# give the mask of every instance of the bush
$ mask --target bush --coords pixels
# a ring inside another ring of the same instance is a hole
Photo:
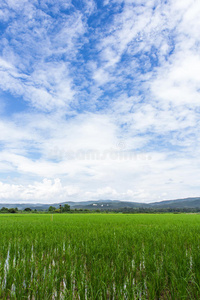
[[[7,210],[9,211],[7,212],[12,213],[16,213],[17,212],[15,208],[11,208]]]
[[[33,210],[30,208],[25,208],[24,211],[25,211],[29,212]]]

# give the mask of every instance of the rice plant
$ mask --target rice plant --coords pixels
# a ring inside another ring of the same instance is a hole
[[[53,220],[49,214],[35,215],[0,215],[0,299],[119,299],[200,299],[200,216],[187,214],[139,215],[105,214],[83,215],[54,215]]]

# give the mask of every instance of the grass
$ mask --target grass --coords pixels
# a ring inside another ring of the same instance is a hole
[[[108,299],[200,299],[200,215],[169,214],[157,215],[79,215],[53,215],[53,221],[50,215],[28,215],[0,215],[0,299]]]

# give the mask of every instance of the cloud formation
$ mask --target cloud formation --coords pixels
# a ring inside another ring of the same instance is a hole
[[[5,0],[0,5],[0,198],[1,202],[31,201],[51,203],[62,200],[115,199],[137,201],[154,201],[199,195],[199,150],[200,52],[199,20],[200,6],[198,0],[174,1],[152,0],[148,1],[138,0],[133,2],[128,0],[95,1],[85,0],[80,3],[69,1],[41,1],[29,0],[19,1]]]

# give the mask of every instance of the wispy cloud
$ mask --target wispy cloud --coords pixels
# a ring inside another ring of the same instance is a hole
[[[199,154],[199,93],[200,89],[199,20],[200,6],[197,0],[173,1],[149,0],[125,1],[119,0],[102,2],[87,0],[77,3],[70,1],[34,1],[29,0],[17,1],[5,0],[0,5],[0,116],[0,171],[0,201],[28,200],[35,201],[72,200],[105,198],[141,201],[151,201],[170,198],[193,196],[199,195],[198,169],[200,165]],[[88,156],[80,158],[80,153],[96,153],[95,159]],[[132,153],[134,159],[123,159],[126,153]]]

